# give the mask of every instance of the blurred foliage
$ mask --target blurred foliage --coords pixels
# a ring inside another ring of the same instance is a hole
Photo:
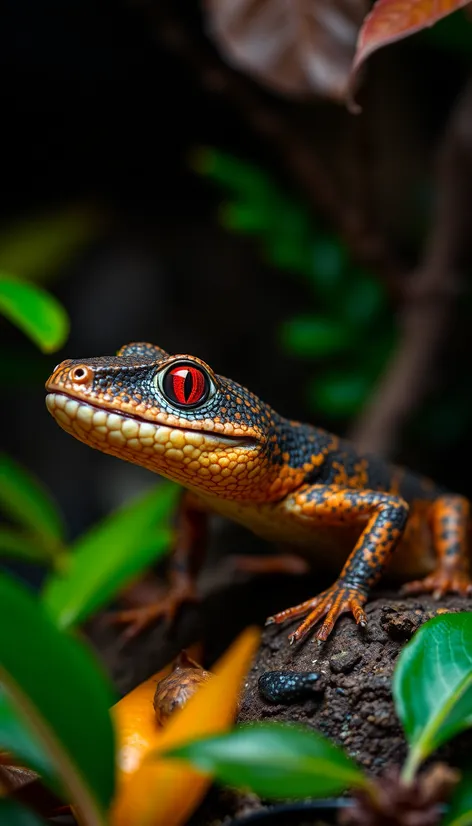
[[[35,596],[3,574],[0,578],[0,601],[4,618],[0,625],[0,678],[11,705],[11,712],[25,728],[25,739],[29,735],[46,755],[47,767],[54,766],[53,786],[73,799],[79,797],[87,822],[99,826],[104,822],[104,814],[114,790],[114,734],[108,711],[113,699],[112,689],[91,653],[79,640],[65,634],[57,628]],[[30,644],[34,634],[34,645]]]
[[[43,593],[43,599],[54,621],[62,628],[81,623],[111,599],[125,586],[170,549],[173,536],[168,526],[169,518],[174,512],[181,489],[173,483],[163,482],[144,495],[139,496],[114,512],[79,538],[69,550],[68,562],[48,578]]]
[[[168,482],[164,482],[120,508],[79,537],[71,546],[66,544],[62,517],[51,497],[42,484],[8,456],[0,456],[0,511],[15,524],[0,527],[0,556],[34,562],[52,570],[46,581],[43,593],[44,604],[59,627],[69,627],[84,621],[106,603],[154,561],[166,553],[171,545],[172,533],[168,523],[174,512],[179,492],[178,486]]]
[[[242,725],[227,734],[196,741],[173,751],[171,755],[187,759],[200,769],[216,775],[220,782],[232,786],[248,789],[265,798],[280,799],[333,796],[340,794],[348,788],[369,788],[369,782],[361,770],[348,755],[318,732],[287,724],[262,722],[257,724]]]
[[[45,821],[13,800],[4,798],[0,800],[0,822],[12,826],[44,826]]]
[[[256,629],[246,629],[214,667],[215,678],[205,684],[178,715],[174,714],[162,728],[157,725],[153,704],[156,679],[150,679],[112,707],[113,691],[99,664],[85,642],[57,626],[42,602],[7,576],[0,576],[0,604],[12,623],[0,623],[0,677],[6,694],[0,696],[0,748],[16,758],[39,774],[44,784],[74,807],[74,813],[80,826],[124,826],[131,823],[143,826],[180,826],[200,802],[212,781],[190,767],[178,765],[159,754],[187,739],[226,731],[234,720],[242,682],[259,642],[260,634]],[[130,757],[134,747],[142,752],[130,770]],[[35,647],[28,646],[34,628]],[[158,759],[146,760],[151,753]]]
[[[53,296],[33,284],[17,280],[0,273],[0,312],[30,337],[39,348],[45,352],[51,352],[60,348],[67,338],[69,330],[69,322],[66,312]]]
[[[76,253],[92,240],[102,228],[104,223],[104,216],[92,207],[78,206],[68,206],[53,212],[29,217],[4,228],[0,235],[0,271],[14,274],[18,278],[36,281],[47,282],[57,275]]]
[[[442,826],[472,826],[472,769],[470,768],[462,773],[461,780],[454,793],[451,803],[450,808]]]
[[[340,420],[346,420],[356,415],[365,403],[395,344],[396,334],[391,310],[384,287],[373,275],[361,269],[352,261],[346,248],[334,234],[316,226],[310,213],[301,203],[287,196],[263,170],[216,149],[201,149],[192,157],[192,166],[201,175],[207,177],[229,193],[230,199],[221,206],[219,217],[221,224],[228,230],[255,238],[265,261],[292,276],[288,289],[293,282],[293,276],[304,282],[312,295],[313,309],[305,314],[288,320],[279,331],[279,343],[289,353],[314,363],[315,376],[308,382],[306,393],[313,411]]]
[[[0,556],[17,557],[53,566],[60,565],[65,553],[63,520],[52,499],[42,485],[27,471],[6,455],[0,455],[0,510],[14,523],[15,527],[1,526],[0,531]]]

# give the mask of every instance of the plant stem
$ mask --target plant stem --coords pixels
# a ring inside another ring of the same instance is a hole
[[[422,756],[417,749],[413,748],[410,751],[403,767],[400,778],[405,785],[410,786],[415,778],[416,772],[421,761]]]

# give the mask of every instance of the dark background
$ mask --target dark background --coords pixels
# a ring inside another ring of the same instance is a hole
[[[21,333],[1,319],[3,448],[37,474],[53,492],[66,516],[71,538],[132,494],[155,481],[148,473],[92,451],[65,435],[49,416],[44,405],[44,380],[62,358],[110,354],[131,340],[151,340],[170,352],[193,353],[208,361],[216,371],[244,383],[288,417],[305,419],[348,434],[356,427],[356,417],[333,415],[317,408],[307,391],[307,379],[324,371],[324,359],[303,359],[283,345],[279,329],[291,317],[317,307],[310,286],[287,268],[276,267],[261,251],[257,237],[228,231],[218,218],[229,193],[193,169],[192,158],[199,147],[210,146],[252,163],[309,212],[319,228],[345,245],[354,263],[359,262],[382,284],[392,325],[402,320],[431,229],[438,189],[437,161],[457,100],[468,81],[471,39],[465,18],[389,48],[371,57],[359,97],[365,111],[356,118],[338,103],[317,99],[285,98],[231,69],[207,37],[197,4],[48,2],[3,2],[0,14],[1,199],[0,256],[19,227],[79,204],[90,211],[92,230],[63,262],[36,277],[62,301],[71,317],[71,335],[63,350],[51,356],[40,355]],[[388,453],[464,493],[472,494],[470,436],[472,403],[469,399],[471,339],[469,243],[461,246],[460,282],[453,285],[453,307],[415,403],[407,413]],[[467,134],[461,147],[467,200],[470,144]],[[448,272],[444,272],[444,290],[425,301],[441,302],[448,293]],[[458,194],[460,209],[468,242],[467,210]],[[362,346],[375,352],[374,336]]]

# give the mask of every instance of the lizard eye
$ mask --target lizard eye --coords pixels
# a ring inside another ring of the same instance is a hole
[[[201,368],[193,364],[188,364],[182,363],[165,371],[160,379],[160,388],[164,395],[171,404],[181,407],[193,407],[201,404],[207,399],[212,387],[210,380],[206,372]]]

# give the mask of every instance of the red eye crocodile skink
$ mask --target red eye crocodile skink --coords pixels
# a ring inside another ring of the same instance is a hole
[[[47,407],[63,429],[88,445],[144,467],[180,483],[187,489],[173,566],[173,585],[168,597],[158,604],[122,614],[142,626],[159,615],[172,613],[182,601],[192,596],[192,565],[202,552],[206,512],[215,511],[249,528],[263,538],[294,547],[328,565],[344,565],[336,582],[321,594],[268,619],[276,623],[308,615],[289,639],[297,642],[322,620],[316,635],[319,641],[326,640],[340,614],[348,610],[362,627],[366,624],[365,604],[370,590],[386,567],[403,579],[418,578],[403,588],[408,593],[432,592],[438,597],[447,592],[470,594],[472,590],[467,557],[469,502],[464,497],[441,490],[429,481],[370,456],[360,455],[350,443],[318,428],[285,419],[236,382],[216,375],[201,359],[186,355],[171,356],[148,342],[125,345],[116,356],[61,362],[47,382]]]

